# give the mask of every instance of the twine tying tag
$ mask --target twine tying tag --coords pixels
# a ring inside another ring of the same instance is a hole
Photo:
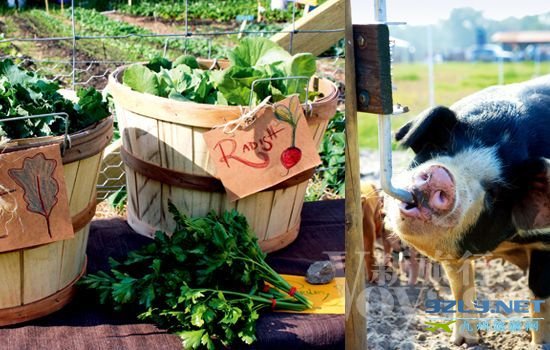
[[[233,134],[237,129],[242,128],[247,128],[255,122],[256,118],[256,114],[263,108],[271,108],[272,105],[268,103],[272,96],[268,96],[252,109],[245,113],[241,105],[241,112],[241,116],[224,124],[214,126],[214,128],[223,128],[224,133],[229,134]]]
[[[0,217],[2,222],[4,223],[2,232],[0,232],[0,238],[8,237],[8,225],[12,223],[12,221],[19,221],[20,227],[22,227],[21,218],[17,214],[18,207],[15,199],[12,193],[15,192],[15,189],[9,189],[0,184]]]

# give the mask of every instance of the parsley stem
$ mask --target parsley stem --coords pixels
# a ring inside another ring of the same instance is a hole
[[[272,305],[272,299],[275,299],[276,303],[275,304],[277,309],[286,309],[296,311],[302,311],[307,309],[308,307],[296,303],[289,300],[283,300],[275,298],[267,298],[259,296],[254,295],[250,295],[238,292],[222,290],[206,289],[196,289],[196,291],[216,293],[220,292],[225,295],[229,295],[236,296],[249,299],[264,304],[268,306]]]

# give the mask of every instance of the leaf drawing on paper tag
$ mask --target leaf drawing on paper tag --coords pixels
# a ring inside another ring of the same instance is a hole
[[[298,95],[293,95],[290,99],[288,107],[282,104],[275,105],[274,112],[277,119],[292,126],[292,141],[291,146],[283,151],[280,158],[282,164],[287,170],[293,167],[301,160],[302,152],[299,148],[295,146],[296,131],[299,119],[300,119],[299,110],[301,108]]]
[[[58,200],[57,196],[59,191],[59,186],[53,174],[57,166],[57,161],[53,159],[47,159],[43,153],[39,153],[31,158],[25,158],[22,168],[8,170],[9,176],[24,190],[24,199],[27,204],[27,210],[34,213],[41,215],[45,218],[48,229],[48,235],[52,238],[50,223],[50,215]]]

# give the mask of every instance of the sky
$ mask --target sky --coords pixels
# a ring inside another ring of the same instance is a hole
[[[511,16],[520,17],[528,15],[536,15],[550,12],[550,2],[547,0],[487,0],[386,0],[386,4],[387,18],[388,22],[406,22],[412,25],[433,24],[439,20],[448,18],[452,8],[467,7],[471,7],[477,10],[481,10],[486,18],[500,20]],[[353,23],[359,24],[370,23],[374,21],[374,0],[351,0],[352,17]]]

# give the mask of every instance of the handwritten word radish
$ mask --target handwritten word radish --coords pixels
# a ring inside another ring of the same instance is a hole
[[[240,147],[234,139],[228,138],[223,139],[216,143],[214,149],[219,149],[221,156],[218,161],[221,163],[225,163],[228,168],[231,168],[230,161],[232,159],[253,168],[265,168],[269,166],[270,160],[268,152],[272,150],[273,146],[273,140],[277,139],[277,134],[285,130],[285,128],[276,129],[271,125],[266,128],[264,135],[254,141],[249,141]],[[255,155],[263,161],[252,161],[244,158],[243,155],[250,151],[255,151]],[[238,148],[241,150],[240,155],[236,153]]]

